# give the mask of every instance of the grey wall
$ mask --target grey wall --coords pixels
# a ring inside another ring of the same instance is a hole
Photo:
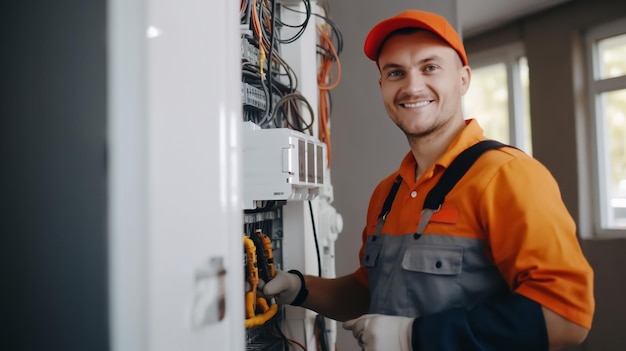
[[[335,194],[334,205],[344,218],[344,228],[336,243],[336,256],[337,274],[341,275],[353,272],[358,266],[358,253],[361,243],[361,236],[370,195],[377,183],[385,176],[395,170],[408,150],[408,146],[405,136],[389,119],[384,109],[378,86],[379,75],[375,64],[367,59],[363,53],[363,43],[368,32],[377,22],[407,9],[421,9],[436,12],[446,17],[453,24],[457,22],[456,0],[434,1],[361,1],[357,6],[353,0],[331,0],[331,18],[339,25],[344,41],[344,50],[341,55],[342,69],[342,81],[332,93],[333,108],[331,124],[332,132],[332,156],[331,160],[332,178]],[[358,346],[351,334],[343,330],[339,324],[337,348],[344,351],[359,350]]]
[[[105,1],[3,1],[0,12],[0,223],[2,272],[0,350],[63,350],[108,350],[106,262],[106,181],[105,161],[106,101]]]
[[[468,54],[492,47],[523,40],[529,62],[533,147],[533,154],[550,169],[559,183],[567,206],[577,221],[582,234],[591,235],[588,181],[585,171],[590,166],[578,156],[584,156],[587,116],[584,103],[583,62],[580,37],[586,28],[626,15],[626,2],[609,0],[577,0],[464,40]],[[358,265],[358,254],[369,196],[379,180],[397,168],[401,159],[408,150],[405,138],[389,120],[383,107],[377,84],[378,74],[374,64],[366,59],[362,53],[362,45],[368,30],[379,20],[408,8],[420,8],[440,13],[456,23],[456,1],[436,2],[399,1],[389,2],[369,1],[356,6],[350,0],[335,0],[330,3],[333,20],[341,27],[345,43],[342,59],[343,76],[340,86],[333,92],[332,137],[333,153],[331,162],[336,208],[344,216],[344,229],[337,242],[337,275],[353,272]],[[622,331],[626,321],[626,303],[623,292],[626,288],[622,273],[626,265],[626,240],[586,240],[582,242],[583,248],[595,271],[595,282],[597,311],[589,338],[578,350],[626,350],[626,334]],[[340,330],[338,344],[339,350],[359,350],[350,335]]]

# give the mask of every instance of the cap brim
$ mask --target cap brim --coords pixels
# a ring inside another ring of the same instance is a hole
[[[426,23],[420,20],[412,18],[396,18],[391,18],[381,22],[374,27],[369,33],[365,41],[364,50],[367,57],[373,61],[377,61],[381,46],[387,37],[396,30],[404,28],[422,28],[433,32],[439,35],[439,33],[432,27]]]

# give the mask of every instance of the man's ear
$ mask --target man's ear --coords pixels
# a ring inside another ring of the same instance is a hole
[[[461,68],[460,74],[461,84],[461,95],[464,95],[468,90],[470,85],[471,79],[471,71],[470,66],[466,65]]]
[[[382,79],[380,78],[379,77],[378,84],[379,84],[379,88],[380,88],[382,83]]]

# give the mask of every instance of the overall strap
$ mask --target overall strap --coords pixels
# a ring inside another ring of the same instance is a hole
[[[398,174],[386,198],[378,218],[384,220],[389,212],[390,212],[392,204],[394,200],[400,185],[402,181],[402,178],[400,174]]]
[[[450,165],[444,172],[440,180],[431,191],[427,194],[422,211],[422,216],[418,225],[418,229],[416,235],[421,235],[429,221],[432,214],[438,211],[443,203],[446,196],[472,165],[485,151],[508,146],[495,140],[483,140],[473,145],[462,152],[454,159]]]
[[[391,209],[391,207],[395,198],[400,185],[402,181],[402,178],[400,174],[398,174],[387,196],[383,205],[380,213],[378,217],[377,230],[376,234],[380,234],[380,230],[381,231],[387,216]]]

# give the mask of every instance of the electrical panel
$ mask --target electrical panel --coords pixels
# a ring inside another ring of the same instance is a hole
[[[304,340],[283,334],[286,312],[284,306],[277,306],[272,298],[259,293],[259,282],[271,280],[275,271],[283,268],[284,255],[283,244],[292,236],[305,236],[304,230],[296,229],[291,233],[285,232],[285,228],[301,228],[312,226],[316,242],[315,222],[319,214],[321,223],[325,225],[332,195],[329,172],[330,144],[329,120],[330,110],[329,91],[332,87],[329,83],[330,67],[338,66],[338,52],[341,48],[339,31],[326,16],[327,7],[319,7],[315,0],[290,0],[286,2],[271,0],[241,0],[240,12],[241,97],[243,116],[241,132],[242,158],[242,201],[244,212],[243,247],[245,280],[246,350],[286,350],[296,345],[306,350],[307,338],[313,337],[318,350],[329,350],[328,330],[318,315],[314,328],[305,333]],[[310,215],[302,206],[299,214],[284,215],[289,202],[309,202]],[[333,236],[327,235],[321,241],[327,244]],[[338,50],[333,47],[331,37],[338,42]],[[303,243],[299,238],[291,237],[291,242]],[[311,201],[321,199],[314,209]],[[334,262],[325,266],[334,268]],[[318,258],[323,255],[317,248]]]
[[[277,269],[282,269],[282,250],[283,230],[282,221],[283,217],[281,203],[273,202],[272,204],[255,211],[250,211],[244,214],[244,268],[247,282],[257,279],[269,280]],[[258,301],[252,286],[247,284],[246,299],[246,349],[268,351],[277,350],[286,350],[286,340],[281,331],[281,323],[284,317],[284,310],[275,305],[270,306],[267,300]],[[258,274],[252,278],[251,274]]]

